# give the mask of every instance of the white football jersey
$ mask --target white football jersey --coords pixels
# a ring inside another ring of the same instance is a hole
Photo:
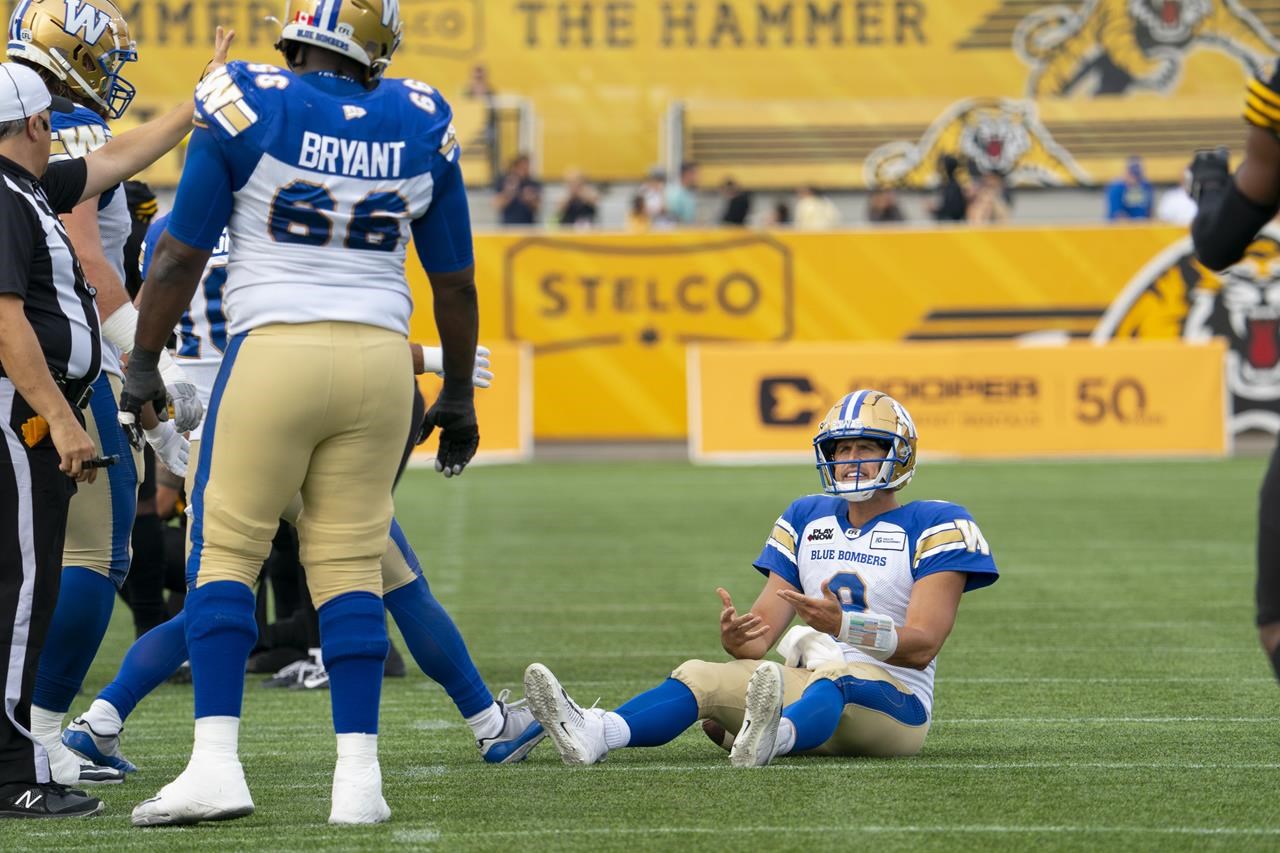
[[[413,304],[404,269],[411,227],[431,206],[437,177],[456,165],[458,154],[448,104],[425,83],[387,78],[369,91],[329,75],[298,76],[277,67],[233,62],[203,81],[196,94],[198,121],[211,132],[231,173],[234,202],[229,225],[230,249],[224,305],[231,337],[267,324],[335,321],[363,323],[407,334]]]
[[[51,119],[52,139],[50,162],[82,158],[105,145],[113,136],[104,118],[78,104],[73,112],[66,114],[54,112]],[[111,265],[123,286],[125,281],[124,249],[132,231],[132,222],[123,185],[117,185],[98,196],[98,223],[104,256]],[[119,377],[123,376],[119,350],[103,337],[102,370]]]
[[[189,306],[183,313],[175,329],[176,357],[185,374],[195,387],[206,412],[209,410],[213,387],[228,344],[228,323],[224,308],[224,291],[227,278],[228,236],[225,229],[207,264]],[[144,280],[148,275],[155,248],[170,218],[169,213],[154,219],[148,230],[141,254],[141,272]],[[204,425],[204,419],[188,437],[193,441],[200,440]]]
[[[838,596],[844,609],[877,613],[892,618],[897,626],[903,626],[914,583],[924,576],[945,570],[966,573],[965,592],[995,583],[997,572],[989,547],[969,513],[960,505],[939,501],[915,501],[883,513],[858,529],[849,525],[846,500],[825,495],[813,495],[796,500],[778,520],[754,566],[764,574],[776,574],[810,597],[821,597],[823,582]],[[894,666],[876,660],[853,646],[841,644],[847,661],[881,666],[915,693],[931,716],[936,659],[924,670]]]

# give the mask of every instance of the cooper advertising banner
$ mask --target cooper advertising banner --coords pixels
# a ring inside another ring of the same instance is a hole
[[[894,397],[909,411],[917,427],[922,457],[998,458],[1121,455],[1222,455],[1230,449],[1224,374],[1225,343],[1217,339],[1196,343],[1178,341],[1024,346],[1009,343],[791,344],[698,345],[690,349],[690,455],[697,462],[749,462],[812,457],[812,441],[823,415],[845,394],[856,389],[877,389]]]
[[[490,388],[477,390],[475,397],[480,434],[480,447],[475,460],[477,464],[529,461],[533,453],[532,414],[533,403],[532,366],[528,346],[500,341],[495,342],[483,341],[490,349],[491,370],[496,375]],[[412,462],[417,465],[432,465],[438,449],[439,435],[434,432],[429,439],[415,450]],[[429,408],[440,392],[443,381],[430,373],[419,378],[419,385]]]
[[[1280,3],[1275,0],[1067,0],[1057,3],[991,0],[398,0],[406,35],[390,73],[426,81],[457,101],[476,66],[484,66],[497,93],[529,97],[541,121],[544,174],[558,176],[575,166],[602,180],[635,179],[660,158],[663,123],[673,103],[738,102],[733,127],[798,126],[810,141],[825,127],[844,134],[843,107],[828,106],[829,121],[765,125],[753,114],[752,102],[940,99],[945,104],[926,117],[903,118],[895,127],[871,128],[879,142],[927,148],[930,130],[949,121],[968,98],[1011,99],[1042,104],[1055,99],[1086,100],[1138,97],[1225,97],[1238,107],[1243,80],[1279,52]],[[278,63],[274,49],[284,0],[119,0],[139,49],[139,62],[124,71],[140,92],[135,109],[143,114],[189,97],[219,24],[237,29],[236,58]],[[1086,161],[1101,145],[1122,146],[1124,135],[1133,152],[1187,129],[1145,114],[1125,125],[1084,114],[1076,151],[1063,145],[1075,160]],[[750,163],[773,151],[780,166],[801,158],[807,143],[733,133],[720,146],[701,139],[708,161]],[[863,174],[862,159],[848,161],[848,176]],[[459,126],[464,144],[482,129]]]

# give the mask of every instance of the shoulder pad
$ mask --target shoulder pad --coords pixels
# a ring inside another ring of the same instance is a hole
[[[101,116],[82,106],[77,106],[72,113],[51,113],[52,144],[50,156],[51,162],[84,157],[106,144],[112,138],[108,124]]]
[[[234,61],[209,75],[195,88],[196,124],[209,129],[220,139],[234,138],[257,126],[268,116],[279,112],[279,101],[282,93],[292,85],[294,78],[291,73],[275,66]]]
[[[433,148],[443,157],[452,161],[457,159],[459,148],[453,123],[453,112],[451,107],[438,90],[428,84],[412,79],[388,79],[385,84],[398,87],[408,101],[422,117],[423,132],[418,138],[422,139]]]

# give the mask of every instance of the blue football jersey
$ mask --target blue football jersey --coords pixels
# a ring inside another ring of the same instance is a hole
[[[761,573],[777,575],[810,597],[822,597],[821,585],[826,582],[847,610],[868,611],[890,617],[900,627],[904,624],[914,582],[935,572],[952,571],[966,574],[965,592],[990,585],[998,578],[990,547],[969,513],[961,505],[940,501],[915,501],[880,514],[858,529],[849,524],[846,500],[825,495],[812,495],[797,500],[780,516],[754,565]],[[936,659],[923,671],[881,663],[850,645],[842,645],[846,660],[881,666],[910,688],[931,712]]]
[[[432,87],[412,80],[384,79],[371,90],[351,79],[324,73],[298,75],[273,66],[233,62],[204,80],[196,92],[197,121],[203,129],[196,131],[169,230],[177,240],[212,249],[227,224],[231,244],[223,305],[231,336],[266,324],[335,321],[366,323],[407,334],[412,302],[403,267],[411,234],[427,271],[453,271],[471,265],[470,228],[450,107]]]
[[[72,113],[51,113],[51,145],[50,162],[82,158],[105,145],[113,137],[108,124],[100,115],[78,104]],[[120,184],[99,195],[98,206],[98,223],[104,256],[117,274],[122,285],[125,281],[124,247],[132,232],[132,223],[124,190]],[[122,376],[119,351],[109,342],[103,339],[102,370],[117,376]]]

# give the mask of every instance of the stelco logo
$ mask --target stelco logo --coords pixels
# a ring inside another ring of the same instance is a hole
[[[679,344],[701,341],[773,341],[789,339],[792,332],[792,283],[790,254],[785,247],[766,236],[748,236],[678,245],[645,245],[634,241],[530,239],[519,242],[507,252],[505,267],[507,337],[532,343],[539,353],[589,346]]]

